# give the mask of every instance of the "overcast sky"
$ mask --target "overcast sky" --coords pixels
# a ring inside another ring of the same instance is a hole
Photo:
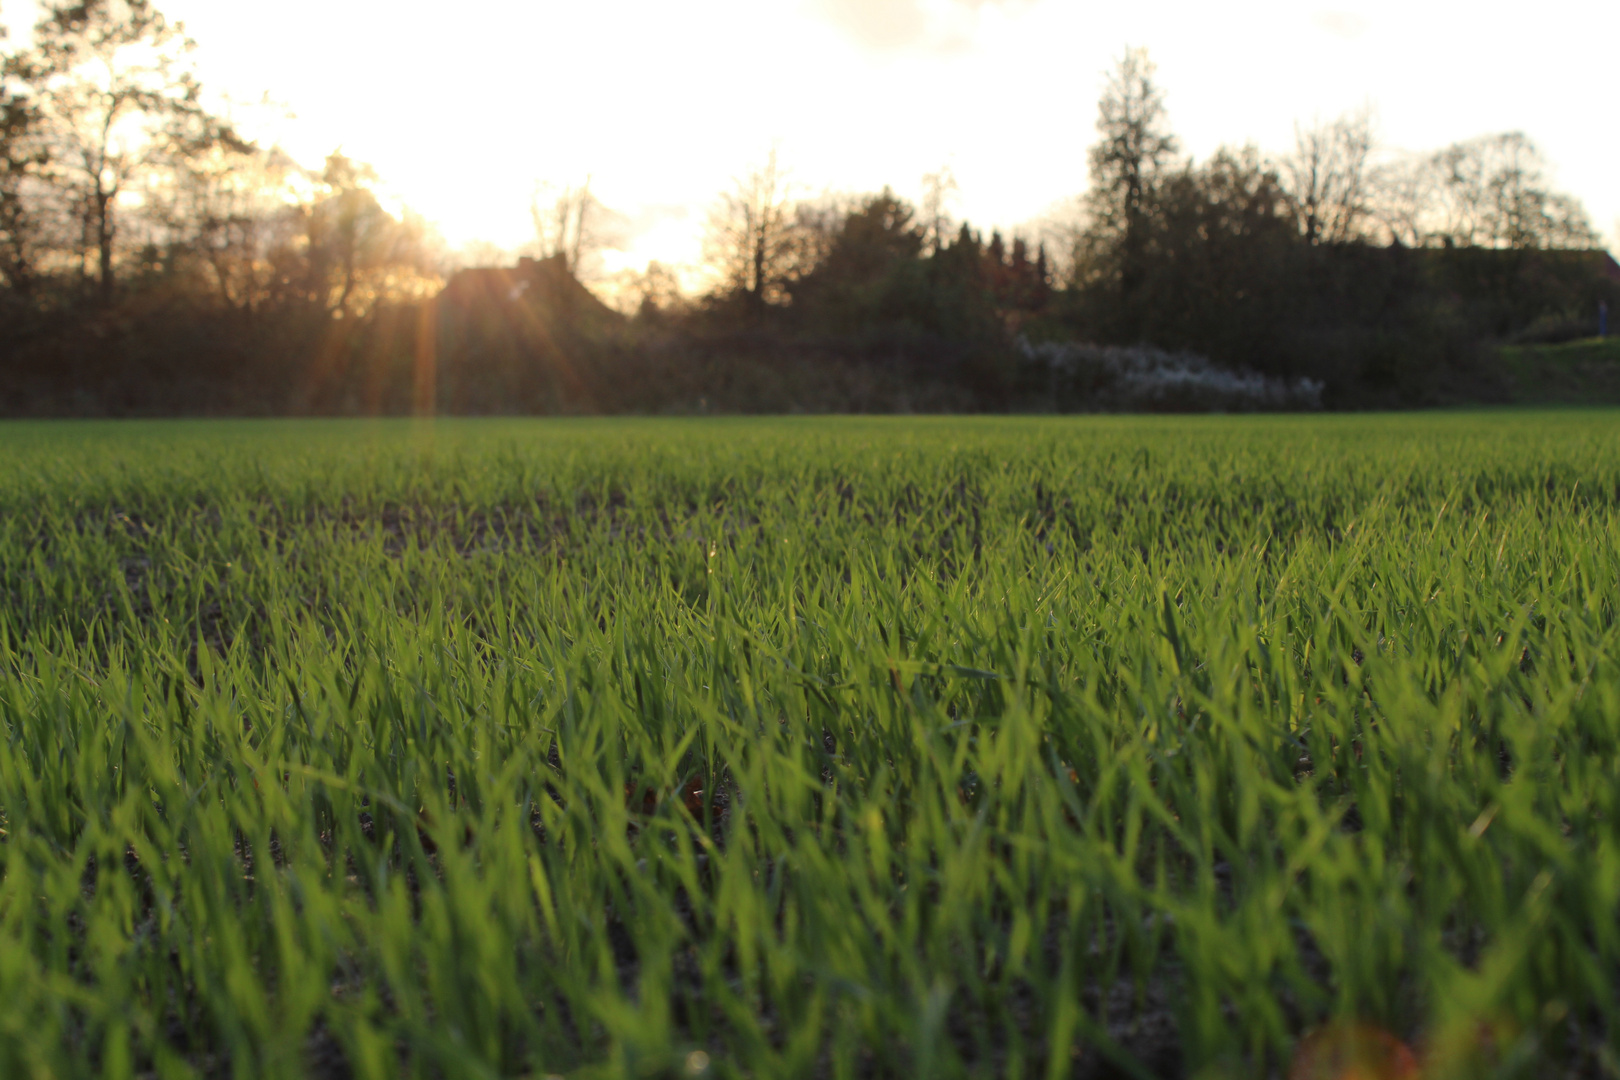
[[[774,143],[804,189],[874,190],[886,183],[914,197],[922,174],[949,163],[961,186],[957,212],[984,226],[1017,226],[1081,190],[1103,73],[1129,44],[1149,48],[1186,150],[1201,158],[1221,144],[1253,141],[1269,152],[1288,148],[1294,123],[1369,105],[1389,146],[1419,151],[1487,132],[1523,129],[1554,163],[1556,183],[1581,198],[1606,236],[1620,225],[1620,3],[1615,0],[1348,3],[1320,9],[1300,2],[1007,0],[417,0],[158,0],[199,41],[198,65],[207,86],[247,103],[269,93],[294,115],[243,107],[240,117],[311,164],[335,147],[375,165],[396,195],[436,223],[453,245],[479,240],[514,246],[530,237],[528,201],[536,181],[571,182],[591,173],[600,198],[629,216],[634,239],[617,263],[695,261],[705,206]],[[18,0],[0,0],[9,22],[31,23],[34,9]]]

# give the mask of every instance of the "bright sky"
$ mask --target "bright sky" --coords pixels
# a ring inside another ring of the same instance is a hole
[[[1524,129],[1554,162],[1556,183],[1584,201],[1600,231],[1620,230],[1619,3],[1608,0],[1342,2],[1323,8],[1292,0],[1115,0],[456,0],[277,0],[158,0],[199,41],[198,66],[207,87],[247,103],[268,92],[295,115],[270,123],[264,109],[241,112],[259,133],[312,165],[335,147],[375,165],[396,195],[437,224],[452,245],[482,240],[513,247],[530,238],[529,196],[537,180],[566,185],[591,173],[599,198],[631,219],[631,240],[615,265],[696,262],[705,209],[734,176],[759,160],[774,142],[805,192],[874,190],[886,183],[915,198],[922,174],[949,163],[961,187],[956,213],[981,226],[1017,226],[1081,190],[1103,74],[1128,44],[1149,48],[1185,149],[1202,158],[1222,143],[1256,142],[1268,152],[1288,149],[1294,123],[1371,105],[1387,145],[1419,151],[1487,132]],[[7,20],[20,29],[35,17],[25,0],[1,0]]]

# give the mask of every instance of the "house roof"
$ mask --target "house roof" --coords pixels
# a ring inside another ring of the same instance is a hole
[[[466,313],[479,309],[487,312],[506,309],[544,307],[552,317],[593,321],[622,319],[620,315],[604,304],[570,272],[563,257],[559,255],[543,259],[522,258],[516,267],[470,268],[457,271],[439,293],[438,303]]]

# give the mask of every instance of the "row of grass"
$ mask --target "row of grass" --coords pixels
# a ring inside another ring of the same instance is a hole
[[[1284,1075],[1306,1032],[1352,1022],[1413,1046],[1427,1076],[1613,1075],[1620,960],[1620,415],[1568,413],[1359,418],[15,425],[0,432],[0,1077],[1232,1076]]]

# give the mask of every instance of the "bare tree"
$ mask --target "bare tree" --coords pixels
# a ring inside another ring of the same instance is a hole
[[[1369,172],[1369,188],[1366,217],[1376,237],[1391,244],[1418,247],[1428,242],[1431,211],[1434,201],[1434,176],[1427,156],[1403,154],[1381,162]]]
[[[943,247],[953,223],[948,209],[961,190],[949,164],[937,170],[926,174],[922,178],[922,196],[920,222],[925,229],[924,250],[931,254],[936,253]]]
[[[1298,218],[1308,245],[1342,243],[1357,237],[1368,214],[1372,191],[1370,157],[1375,144],[1370,113],[1364,110],[1306,129],[1295,125],[1295,151],[1281,162],[1280,172],[1291,204]]]
[[[624,250],[630,222],[625,215],[603,203],[592,190],[592,177],[588,174],[582,183],[563,187],[542,183],[536,184],[529,208],[536,236],[532,250],[540,258],[561,258],[570,274],[582,281],[600,281],[604,272],[600,257],[607,250]]]
[[[792,188],[786,171],[781,167],[774,146],[761,164],[735,181],[733,190],[722,195],[710,214],[704,244],[705,259],[718,271],[724,289],[741,298],[748,309],[756,313],[786,298],[786,288],[800,264],[800,229],[790,198]]]
[[[1573,197],[1550,190],[1545,162],[1535,144],[1521,132],[1509,132],[1456,143],[1434,155],[1429,164],[1436,196],[1433,212],[1436,236],[1448,245],[1513,248],[1582,247],[1596,243],[1596,235],[1583,207]]]
[[[543,258],[562,257],[568,270],[577,276],[586,253],[593,251],[598,241],[595,226],[600,206],[591,191],[592,177],[588,174],[582,183],[558,189],[548,184],[536,185],[530,208],[539,256]]]
[[[208,114],[199,103],[199,83],[184,61],[194,44],[146,0],[57,0],[44,6],[31,48],[7,58],[5,72],[9,81],[24,88],[52,144],[46,172],[73,205],[80,221],[80,274],[88,279],[90,261],[94,259],[100,299],[107,304],[114,295],[119,196],[143,173],[207,146],[236,139],[228,127]]]
[[[274,296],[301,239],[308,237],[301,218],[310,211],[299,199],[307,175],[282,150],[217,146],[204,153],[192,155],[179,163],[163,181],[142,192],[147,216],[163,228],[167,247],[191,253],[200,263],[224,306],[251,312]]]

